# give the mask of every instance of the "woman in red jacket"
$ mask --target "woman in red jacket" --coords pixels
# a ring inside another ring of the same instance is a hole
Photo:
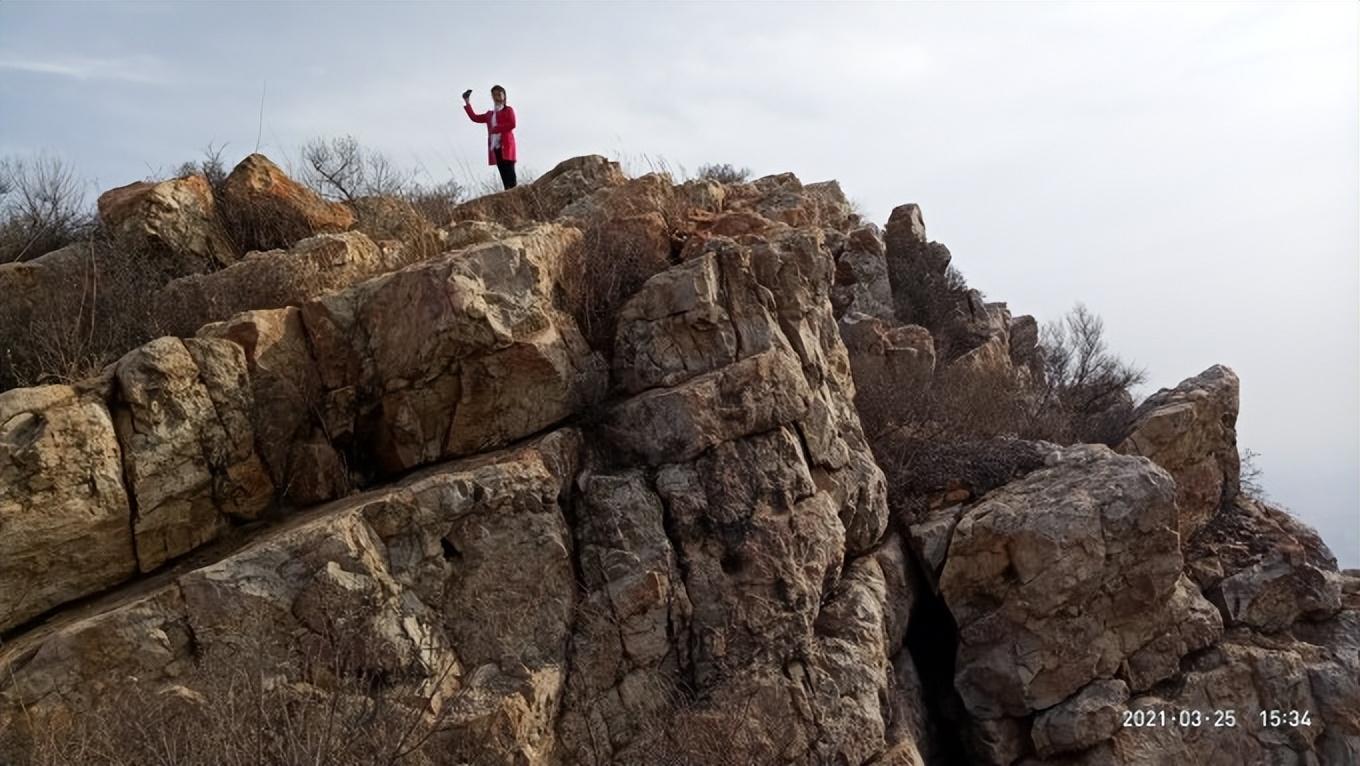
[[[479,114],[474,111],[470,103],[471,88],[463,93],[464,107],[469,118],[478,123],[486,123],[488,127],[488,150],[489,164],[497,166],[505,189],[513,188],[517,184],[515,172],[516,146],[513,130],[517,124],[514,109],[505,103],[506,97],[505,89],[499,85],[494,85],[491,90],[494,108],[490,111]]]

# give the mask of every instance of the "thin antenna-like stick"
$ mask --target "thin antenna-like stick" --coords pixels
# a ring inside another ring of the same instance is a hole
[[[265,94],[267,87],[267,79],[262,84],[262,90],[259,114],[259,121],[257,129],[257,141],[255,147],[255,153],[258,153],[262,131],[263,110],[265,98]]]

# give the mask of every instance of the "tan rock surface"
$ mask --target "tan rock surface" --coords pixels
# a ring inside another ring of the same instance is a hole
[[[204,272],[232,264],[239,256],[236,246],[231,242],[222,226],[211,187],[203,176],[192,175],[159,182],[137,182],[104,192],[97,201],[99,216],[105,226],[140,239],[151,247],[163,249],[180,261],[179,273],[186,274]]]
[[[319,233],[344,231],[355,223],[354,213],[342,204],[326,202],[313,192],[287,176],[280,168],[262,154],[251,154],[236,165],[224,182],[218,202],[229,229],[240,240],[236,243],[243,251],[288,248],[298,241]]]
[[[1126,667],[1145,645],[1178,628],[1184,637],[1163,648],[1183,654],[1211,643],[1222,628],[1216,613],[1180,574],[1183,565],[1176,528],[1174,486],[1166,473],[1144,460],[1117,456],[1105,447],[1089,445],[1064,449],[1048,467],[995,491],[964,513],[953,532],[939,587],[959,626],[960,643],[956,684],[969,710],[979,717],[1019,716],[1054,705],[1093,680],[1131,673]],[[1137,666],[1129,685],[1139,690],[1171,673]],[[1202,626],[1185,635],[1188,625]]]
[[[110,415],[102,402],[83,396],[63,385],[0,392],[0,631],[5,631],[65,602],[112,587],[136,572],[128,500],[123,484],[120,454]]]
[[[114,417],[130,491],[136,507],[133,523],[139,568],[145,572],[218,536],[229,516],[250,519],[262,512],[271,502],[273,487],[255,449],[251,397],[244,357],[239,345],[219,340],[160,338],[126,355],[115,367],[118,391]]]
[[[1227,367],[1217,365],[1171,389],[1163,389],[1149,397],[1134,412],[1131,432],[1118,449],[1122,453],[1146,456],[1168,471],[1176,482],[1181,534],[1186,541],[1193,537],[1225,503],[1231,502],[1238,492],[1239,468],[1235,427],[1238,411],[1239,385],[1237,376]]]

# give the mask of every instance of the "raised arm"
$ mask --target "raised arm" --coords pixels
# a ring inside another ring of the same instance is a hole
[[[464,107],[465,111],[471,120],[478,123],[485,123],[489,121],[490,116],[490,112],[479,114],[475,112],[469,103],[465,102]]]

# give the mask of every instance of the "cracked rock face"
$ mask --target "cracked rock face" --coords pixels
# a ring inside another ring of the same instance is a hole
[[[289,247],[299,240],[319,233],[344,231],[351,227],[355,220],[353,212],[343,204],[327,202],[306,187],[290,178],[276,165],[265,156],[257,153],[249,155],[236,166],[223,182],[220,202],[224,216],[243,250],[266,250]]]
[[[1104,447],[1089,445],[1064,449],[1045,468],[992,492],[962,515],[954,530],[940,579],[940,591],[958,623],[960,643],[955,683],[969,711],[980,718],[1017,717],[1054,705],[1092,680],[1122,676],[1136,688],[1146,688],[1175,670],[1175,658],[1213,642],[1221,628],[1217,613],[1181,575],[1183,564],[1176,527],[1175,486],[1165,472],[1145,460],[1119,456]],[[1145,667],[1137,661],[1144,647],[1173,633],[1177,636],[1162,649],[1179,654],[1165,667]]]
[[[0,631],[7,630],[57,605],[104,589],[129,577],[135,570],[128,498],[124,489],[120,454],[111,417],[103,402],[83,396],[68,386],[50,386],[28,389],[17,389],[0,394]]]
[[[198,174],[184,177],[160,182],[141,181],[107,191],[98,198],[97,205],[100,219],[108,227],[136,236],[150,246],[163,250],[179,260],[179,274],[199,273],[236,262],[239,256],[217,218],[217,204],[207,180]]]
[[[239,345],[220,340],[161,338],[125,356],[115,367],[118,395],[113,417],[121,445],[129,492],[135,504],[133,525],[139,567],[145,572],[216,537],[224,529],[228,516],[251,520],[268,508],[274,488],[255,449],[250,411],[252,406],[244,356]]]
[[[1120,453],[1146,456],[1168,471],[1176,482],[1176,494],[1181,536],[1187,540],[1193,537],[1223,505],[1237,494],[1240,468],[1236,444],[1235,424],[1238,412],[1239,384],[1237,376],[1227,367],[1216,365],[1197,376],[1186,380],[1173,389],[1164,389],[1150,396],[1134,413],[1132,431],[1119,448]]]

